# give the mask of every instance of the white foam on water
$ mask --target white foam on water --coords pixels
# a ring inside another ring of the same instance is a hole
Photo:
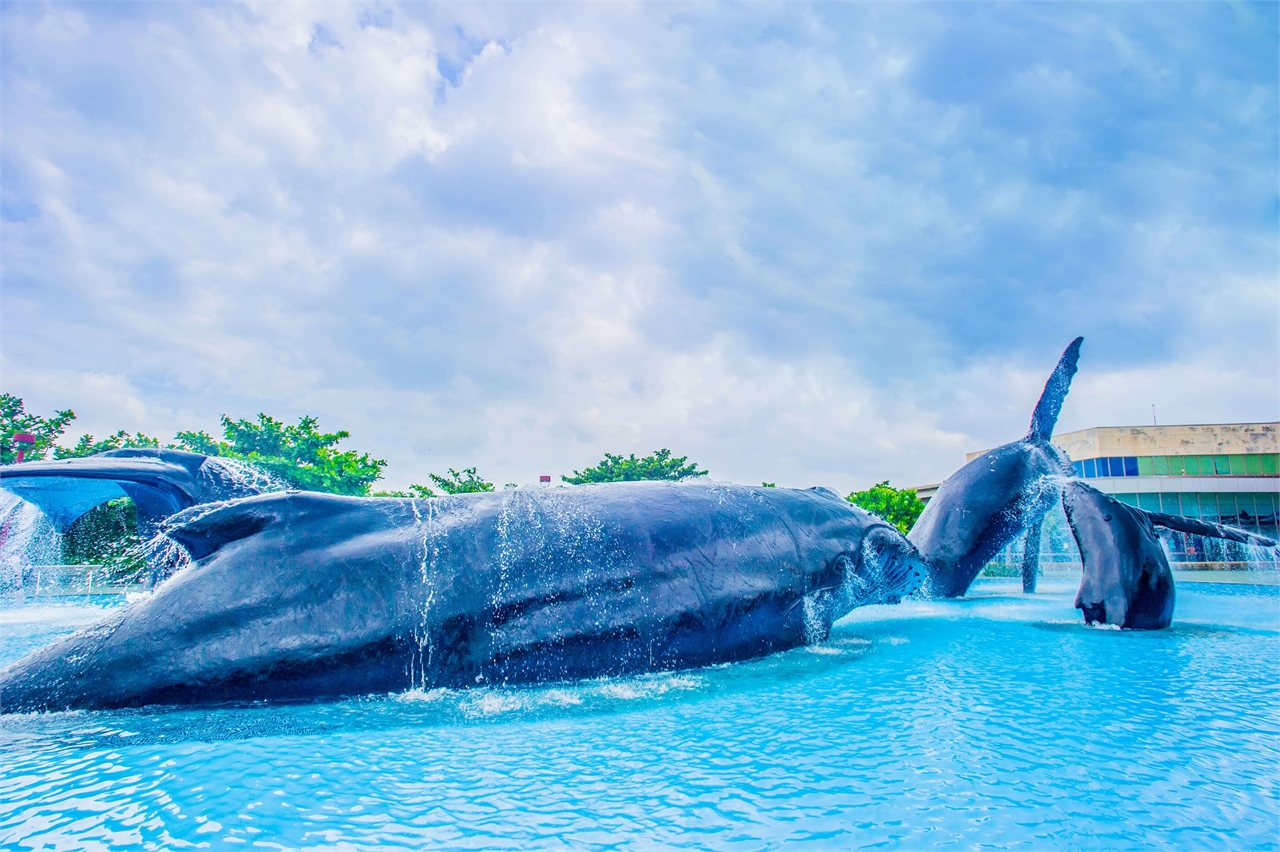
[[[423,689],[418,686],[405,692],[392,695],[393,700],[409,703],[438,703],[448,698],[458,695],[457,691],[445,688]]]
[[[627,701],[657,697],[673,691],[699,690],[704,684],[704,679],[699,676],[685,674],[671,675],[650,675],[602,683],[596,687],[597,693],[603,697]]]

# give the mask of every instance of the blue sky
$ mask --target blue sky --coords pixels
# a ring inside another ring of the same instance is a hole
[[[853,489],[888,477],[900,485],[938,481],[962,463],[964,453],[1021,435],[1043,380],[1071,337],[1086,336],[1081,369],[1059,429],[1149,423],[1153,403],[1162,423],[1273,420],[1280,417],[1278,7],[1274,4],[687,5],[99,4],[84,5],[4,4],[0,120],[3,386],[38,411],[74,407],[80,431],[211,429],[220,414],[318,415],[324,427],[350,429],[351,445],[389,459],[388,484],[402,486],[445,468],[474,465],[496,482],[525,482],[591,464],[604,453],[672,448],[728,480]]]

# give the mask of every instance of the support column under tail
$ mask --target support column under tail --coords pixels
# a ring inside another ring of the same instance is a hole
[[[1029,594],[1035,593],[1039,568],[1039,562],[1042,528],[1042,522],[1038,522],[1028,528],[1021,570],[1023,592]]]

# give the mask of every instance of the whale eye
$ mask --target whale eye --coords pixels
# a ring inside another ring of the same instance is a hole
[[[1109,522],[1113,519],[1111,514],[1104,514],[1103,517],[1104,521]]]

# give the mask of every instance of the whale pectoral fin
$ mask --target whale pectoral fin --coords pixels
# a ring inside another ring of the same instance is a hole
[[[212,510],[192,515],[188,512],[180,513],[163,526],[165,535],[186,549],[193,560],[203,559],[229,543],[254,535],[276,520],[279,516],[268,507],[231,503],[221,505]]]
[[[1037,439],[1048,440],[1052,435],[1064,401],[1070,388],[1073,377],[1077,371],[1077,364],[1083,337],[1078,337],[1071,342],[1063,353],[1055,369],[1047,381],[1032,416],[1028,439]]]
[[[279,492],[193,507],[169,518],[161,527],[166,536],[186,549],[194,561],[202,559],[226,545],[253,535],[276,523],[302,518],[328,517],[349,511],[359,504],[359,499],[312,492]]]
[[[1224,539],[1241,543],[1267,547],[1276,547],[1276,541],[1241,529],[1180,516],[1140,510],[1153,525],[1191,534]]]

